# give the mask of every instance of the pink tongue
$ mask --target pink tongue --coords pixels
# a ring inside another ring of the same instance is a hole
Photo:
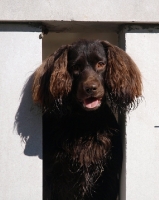
[[[97,106],[99,101],[97,100],[99,99],[91,98],[87,98],[89,99],[85,99],[84,102],[83,102],[85,107],[89,108],[93,108]]]

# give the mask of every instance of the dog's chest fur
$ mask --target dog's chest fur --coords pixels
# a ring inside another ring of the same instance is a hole
[[[114,155],[121,148],[115,144],[119,142],[119,131],[118,126],[114,117],[108,107],[107,107],[101,108],[102,112],[101,111],[90,113],[73,113],[67,116],[65,116],[59,120],[52,122],[52,131],[50,131],[49,138],[50,146],[47,141],[48,147],[43,149],[45,149],[44,156],[46,156],[51,165],[49,165],[51,170],[50,172],[53,191],[53,197],[61,200],[65,199],[85,199],[91,196],[94,192],[102,180],[103,174],[107,174],[107,170],[112,164],[112,156],[114,159]],[[46,119],[46,123],[50,123]],[[46,143],[44,140],[44,144]]]

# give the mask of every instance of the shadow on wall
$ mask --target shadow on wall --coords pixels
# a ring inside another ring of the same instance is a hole
[[[18,135],[22,138],[22,142],[26,143],[25,144],[24,154],[28,156],[38,156],[41,160],[42,158],[42,122],[41,111],[39,107],[34,105],[32,100],[32,96],[31,91],[33,75],[29,77],[29,78],[26,82],[22,91],[21,96],[21,101],[15,117],[15,120],[14,127],[17,131]]]

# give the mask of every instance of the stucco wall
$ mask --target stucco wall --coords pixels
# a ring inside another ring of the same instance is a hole
[[[146,0],[142,1],[134,0],[126,0],[128,1],[120,0],[116,1],[104,0],[96,1],[98,0],[80,0],[76,1],[72,0],[65,1],[61,0],[33,0],[20,0],[22,1],[16,0],[12,1],[8,0],[1,0],[0,13],[0,20],[7,20],[11,21],[16,20],[53,20],[77,21],[105,21],[110,22],[114,21],[119,22],[158,22],[159,20],[158,10],[159,10],[159,0],[150,0],[152,1]]]
[[[41,132],[42,134],[41,112],[38,108],[34,106],[31,97],[31,76],[36,67],[41,63],[42,53],[42,44],[38,37],[39,35],[39,30],[23,25],[17,26],[11,25],[0,25],[0,42],[1,46],[0,51],[0,199],[11,200],[19,199],[20,200],[38,200],[42,199],[42,145]]]
[[[158,54],[159,50],[159,30],[151,26],[147,28],[136,26],[129,26],[122,31],[120,37],[121,46],[125,48],[126,52],[134,59],[140,70],[142,74],[143,84],[143,99],[139,106],[136,110],[131,112],[127,115],[126,124],[125,149],[125,162],[123,166],[123,170],[121,186],[121,200],[158,200],[159,196],[159,128],[159,108],[158,110],[159,96],[158,88],[159,82],[159,58]]]

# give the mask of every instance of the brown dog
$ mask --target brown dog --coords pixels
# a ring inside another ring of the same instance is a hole
[[[81,40],[71,45],[63,46],[47,58],[44,62],[36,71],[34,76],[33,91],[33,99],[42,106],[44,112],[43,123],[44,128],[43,132],[44,138],[44,181],[48,189],[46,199],[65,200],[116,200],[119,188],[119,174],[121,169],[122,159],[122,152],[120,130],[115,118],[111,110],[117,110],[118,107],[121,110],[128,111],[134,108],[138,105],[142,87],[140,72],[135,64],[129,56],[121,49],[105,41],[93,41]]]

